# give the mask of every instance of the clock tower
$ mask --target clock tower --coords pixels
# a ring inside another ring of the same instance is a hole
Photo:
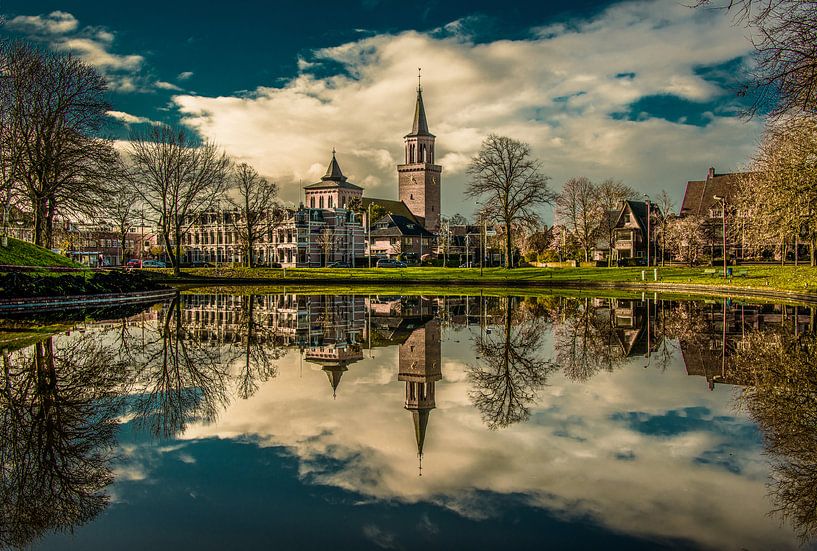
[[[429,232],[438,233],[440,226],[440,189],[442,166],[435,164],[435,136],[429,132],[423,100],[422,91],[418,75],[418,86],[414,117],[411,132],[404,137],[405,151],[404,163],[397,166],[398,174],[399,198],[418,219]]]

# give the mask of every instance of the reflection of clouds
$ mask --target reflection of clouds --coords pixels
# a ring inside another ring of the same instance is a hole
[[[443,361],[443,379],[437,386],[437,408],[431,413],[423,462],[423,477],[418,477],[416,450],[410,414],[403,409],[403,385],[396,380],[397,356],[377,348],[373,360],[365,356],[345,373],[335,401],[323,371],[305,362],[301,371],[297,351],[281,359],[279,377],[263,385],[250,400],[234,402],[216,425],[191,424],[183,438],[257,436],[260,446],[286,446],[300,461],[299,475],[307,482],[346,489],[377,500],[428,501],[474,519],[494,516],[490,494],[518,494],[527,505],[550,509],[555,515],[569,519],[589,516],[613,530],[645,536],[690,539],[705,546],[722,547],[738,542],[749,547],[784,547],[793,543],[768,515],[765,485],[768,469],[759,454],[759,443],[745,435],[754,431],[750,422],[733,416],[730,389],[721,387],[710,393],[699,378],[686,376],[680,363],[663,373],[641,367],[640,359],[613,373],[602,373],[579,385],[555,375],[540,393],[530,422],[488,432],[468,399],[469,386],[462,375],[462,362],[454,360]],[[443,357],[463,356],[469,343],[444,343]],[[685,418],[683,430],[660,429],[661,418]],[[657,424],[657,431],[646,430],[632,419]],[[689,405],[698,406],[691,419]]]

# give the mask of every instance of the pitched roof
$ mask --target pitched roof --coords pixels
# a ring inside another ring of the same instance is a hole
[[[413,215],[407,206],[403,201],[381,199],[375,198],[363,197],[361,203],[363,209],[368,209],[370,204],[375,204],[379,205],[385,209],[387,213],[395,214],[412,220],[417,223],[419,223],[417,217]]]
[[[646,201],[638,201],[629,200],[624,201],[616,219],[615,226],[618,227],[622,217],[628,211],[633,214],[633,220],[641,232],[642,236],[646,236],[647,230],[647,213],[648,211]],[[660,214],[660,210],[658,206],[651,202],[650,211],[655,214]]]
[[[740,179],[743,173],[735,173],[715,174],[711,167],[705,181],[688,181],[685,192],[680,212],[681,216],[695,215],[708,217],[709,210],[719,203],[713,196],[725,197],[727,203],[731,202],[738,193]]]
[[[321,177],[321,181],[310,185],[304,186],[304,189],[341,188],[348,189],[362,190],[363,188],[347,181],[347,177],[343,175],[335,156],[335,151],[333,148],[332,158],[327,168],[325,175]]]
[[[428,231],[414,219],[395,214],[388,214],[376,222],[375,229],[370,230],[373,237],[390,237],[407,236],[432,237],[435,235]],[[376,228],[382,224],[389,224],[384,228]]]
[[[405,137],[416,136],[427,136],[434,137],[429,131],[422,95],[422,89],[418,87],[415,111],[411,132]]]

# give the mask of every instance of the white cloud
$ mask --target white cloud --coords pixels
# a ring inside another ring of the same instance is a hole
[[[78,21],[72,14],[61,11],[54,11],[46,15],[28,16],[23,15],[17,16],[9,20],[5,25],[10,29],[19,32],[34,34],[62,34],[74,31],[78,28]]]
[[[70,13],[58,11],[45,15],[23,15],[14,17],[5,25],[10,31],[26,35],[30,39],[45,43],[55,51],[72,53],[88,64],[95,67],[108,78],[112,90],[122,92],[148,91],[150,87],[147,83],[147,77],[143,74],[145,59],[141,54],[120,54],[112,51],[116,36],[112,31],[99,27],[88,27],[80,28],[78,19]]]
[[[110,117],[120,121],[126,124],[149,123],[154,122],[147,118],[136,116],[125,112],[117,111],[108,111],[106,114]]]
[[[177,75],[177,79],[182,81],[187,80],[194,76],[194,72],[190,71],[185,71],[183,72],[182,72]]]
[[[177,91],[181,91],[183,89],[178,86],[174,84],[168,82],[162,81],[156,81],[153,85],[157,88],[165,90]]]
[[[416,67],[423,66],[425,98],[431,131],[437,135],[438,158],[443,164],[443,211],[452,214],[458,210],[465,182],[464,169],[486,134],[493,132],[510,135],[530,143],[557,187],[570,176],[586,175],[592,178],[617,177],[649,193],[666,188],[679,198],[685,181],[699,176],[710,164],[725,169],[736,169],[751,152],[759,124],[737,123],[733,118],[715,115],[705,128],[654,119],[631,121],[611,117],[642,97],[669,93],[689,101],[703,102],[729,93],[695,73],[698,67],[720,64],[747,54],[751,47],[739,29],[732,28],[730,19],[670,2],[630,2],[611,7],[593,19],[535,31],[531,39],[475,43],[455,33],[460,26],[450,26],[447,33],[378,35],[314,52],[310,59],[299,62],[300,73],[280,88],[261,87],[243,96],[205,97],[177,96],[174,100],[187,123],[281,183],[286,197],[298,197],[298,180],[309,178],[312,164],[325,165],[334,145],[343,170],[353,181],[381,181],[366,193],[386,197],[396,196],[396,169],[383,160],[402,158],[402,137],[409,129],[414,107]],[[327,60],[343,65],[346,74],[320,78],[310,72],[313,66]],[[632,78],[616,77],[621,73],[635,73]]]

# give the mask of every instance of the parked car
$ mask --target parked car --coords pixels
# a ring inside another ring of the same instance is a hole
[[[125,265],[129,268],[141,268],[142,261],[138,259],[129,259]]]
[[[475,263],[471,262],[467,262],[460,265],[459,268],[470,268],[475,267]]]
[[[334,263],[328,264],[327,267],[332,268],[350,268],[351,266],[346,262],[336,262]]]
[[[376,268],[406,268],[407,264],[402,261],[390,259],[382,259],[377,261]]]
[[[268,265],[269,268],[282,268],[282,264],[279,262],[270,262]]]
[[[168,266],[165,262],[157,260],[144,260],[140,263],[142,268],[165,268]]]

